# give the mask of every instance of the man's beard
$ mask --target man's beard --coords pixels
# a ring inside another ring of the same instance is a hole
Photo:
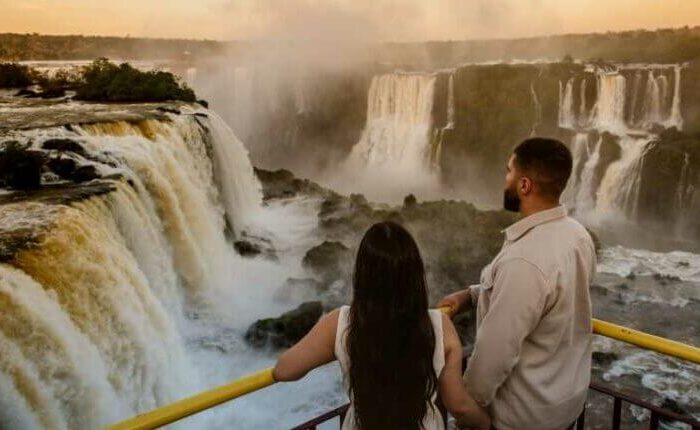
[[[519,212],[520,210],[521,201],[516,191],[509,189],[504,189],[504,197],[503,206],[505,210],[513,212]]]

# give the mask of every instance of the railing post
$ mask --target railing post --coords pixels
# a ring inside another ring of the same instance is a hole
[[[613,418],[612,429],[614,430],[618,430],[620,429],[621,417],[622,401],[620,398],[616,397],[614,398],[613,413]]]
[[[579,430],[584,430],[585,423],[586,405],[584,402],[584,407],[581,413],[577,419],[576,422],[576,429]]]
[[[650,423],[650,430],[658,430],[660,418],[658,414],[652,410],[651,414]]]

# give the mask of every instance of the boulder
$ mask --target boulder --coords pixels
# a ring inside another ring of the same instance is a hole
[[[100,174],[98,172],[96,167],[92,165],[85,165],[77,168],[74,172],[71,178],[74,182],[80,183],[89,181],[100,178]]]
[[[349,266],[351,257],[349,248],[337,241],[324,241],[324,242],[308,250],[302,261],[303,267],[311,270],[325,279],[339,278],[345,270],[345,268]]]
[[[48,150],[55,150],[63,152],[72,152],[85,157],[87,153],[83,146],[77,142],[71,139],[64,138],[48,139],[42,143],[42,148]]]
[[[262,253],[260,247],[246,240],[239,240],[234,242],[234,247],[238,254],[244,257],[254,257]]]
[[[592,359],[594,363],[602,367],[606,367],[610,365],[615,361],[619,360],[619,356],[614,352],[610,352],[594,351],[592,354]]]
[[[72,176],[77,168],[77,163],[74,159],[70,158],[60,157],[52,158],[48,161],[47,166],[49,169],[63,179],[70,180]]]
[[[255,347],[260,347],[271,346],[274,348],[282,348],[291,346],[300,340],[314,325],[319,319],[323,313],[323,307],[320,301],[302,303],[298,308],[285,313],[278,317],[259,320],[250,326],[245,335],[245,340]]]
[[[35,189],[41,187],[41,178],[43,169],[46,162],[46,157],[42,152],[30,150],[15,141],[4,142],[0,148],[0,182],[6,186],[12,188],[24,190]]]

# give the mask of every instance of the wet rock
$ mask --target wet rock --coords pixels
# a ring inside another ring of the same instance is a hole
[[[269,239],[252,235],[244,231],[239,239],[233,242],[234,247],[238,254],[244,257],[255,257],[261,255],[273,260],[277,260],[278,259],[276,251],[272,243]]]
[[[40,96],[38,95],[40,94],[33,90],[27,88],[21,89],[14,95],[17,97],[21,97],[34,98]]]
[[[160,106],[155,109],[161,112],[169,113],[179,115],[181,114],[181,111],[178,109],[168,107]]]
[[[87,182],[101,177],[96,167],[92,165],[85,165],[77,168],[73,173],[71,177],[73,181],[78,183]]]
[[[253,257],[262,254],[260,247],[248,241],[244,240],[234,241],[234,247],[239,255],[246,257]]]
[[[291,171],[283,169],[272,171],[255,168],[255,172],[263,187],[263,196],[265,200],[285,198],[293,197],[302,194],[318,196],[327,196],[331,192],[308,180],[296,178]]]
[[[351,257],[349,248],[337,241],[324,241],[324,242],[310,249],[305,255],[302,261],[302,265],[306,268],[311,270],[325,279],[339,278],[348,266]]]
[[[323,312],[323,305],[318,301],[304,303],[294,310],[287,312],[276,318],[271,318],[259,320],[250,326],[245,335],[245,340],[253,346],[258,347],[271,346],[275,348],[282,348],[291,346],[297,342],[311,329],[321,316]]]
[[[42,143],[42,148],[48,150],[55,150],[63,152],[72,152],[77,154],[83,156],[87,155],[87,152],[82,145],[75,141],[71,139],[63,138],[58,138],[56,139],[51,139],[47,140]]]
[[[660,407],[664,409],[669,410],[677,414],[682,415],[687,415],[688,413],[685,409],[678,404],[678,402],[672,399],[668,398],[664,398],[664,399]]]
[[[72,176],[78,167],[77,163],[74,159],[70,158],[60,157],[55,158],[51,158],[47,163],[47,167],[53,172],[63,179],[70,180]]]
[[[46,156],[42,152],[30,150],[15,141],[11,141],[0,144],[0,184],[12,188],[23,190],[38,189],[41,185],[41,178],[43,169],[46,162]]]
[[[611,352],[593,351],[592,355],[592,359],[594,363],[602,367],[607,367],[611,365],[614,361],[620,360],[618,354]]]
[[[321,204],[318,216],[322,218],[326,217],[340,210],[343,206],[344,200],[339,194],[333,194],[324,199]]]

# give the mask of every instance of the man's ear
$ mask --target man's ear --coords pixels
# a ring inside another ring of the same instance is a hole
[[[520,194],[525,196],[528,195],[533,192],[534,186],[534,182],[528,177],[524,176],[522,177],[521,177],[518,183],[518,187]]]

